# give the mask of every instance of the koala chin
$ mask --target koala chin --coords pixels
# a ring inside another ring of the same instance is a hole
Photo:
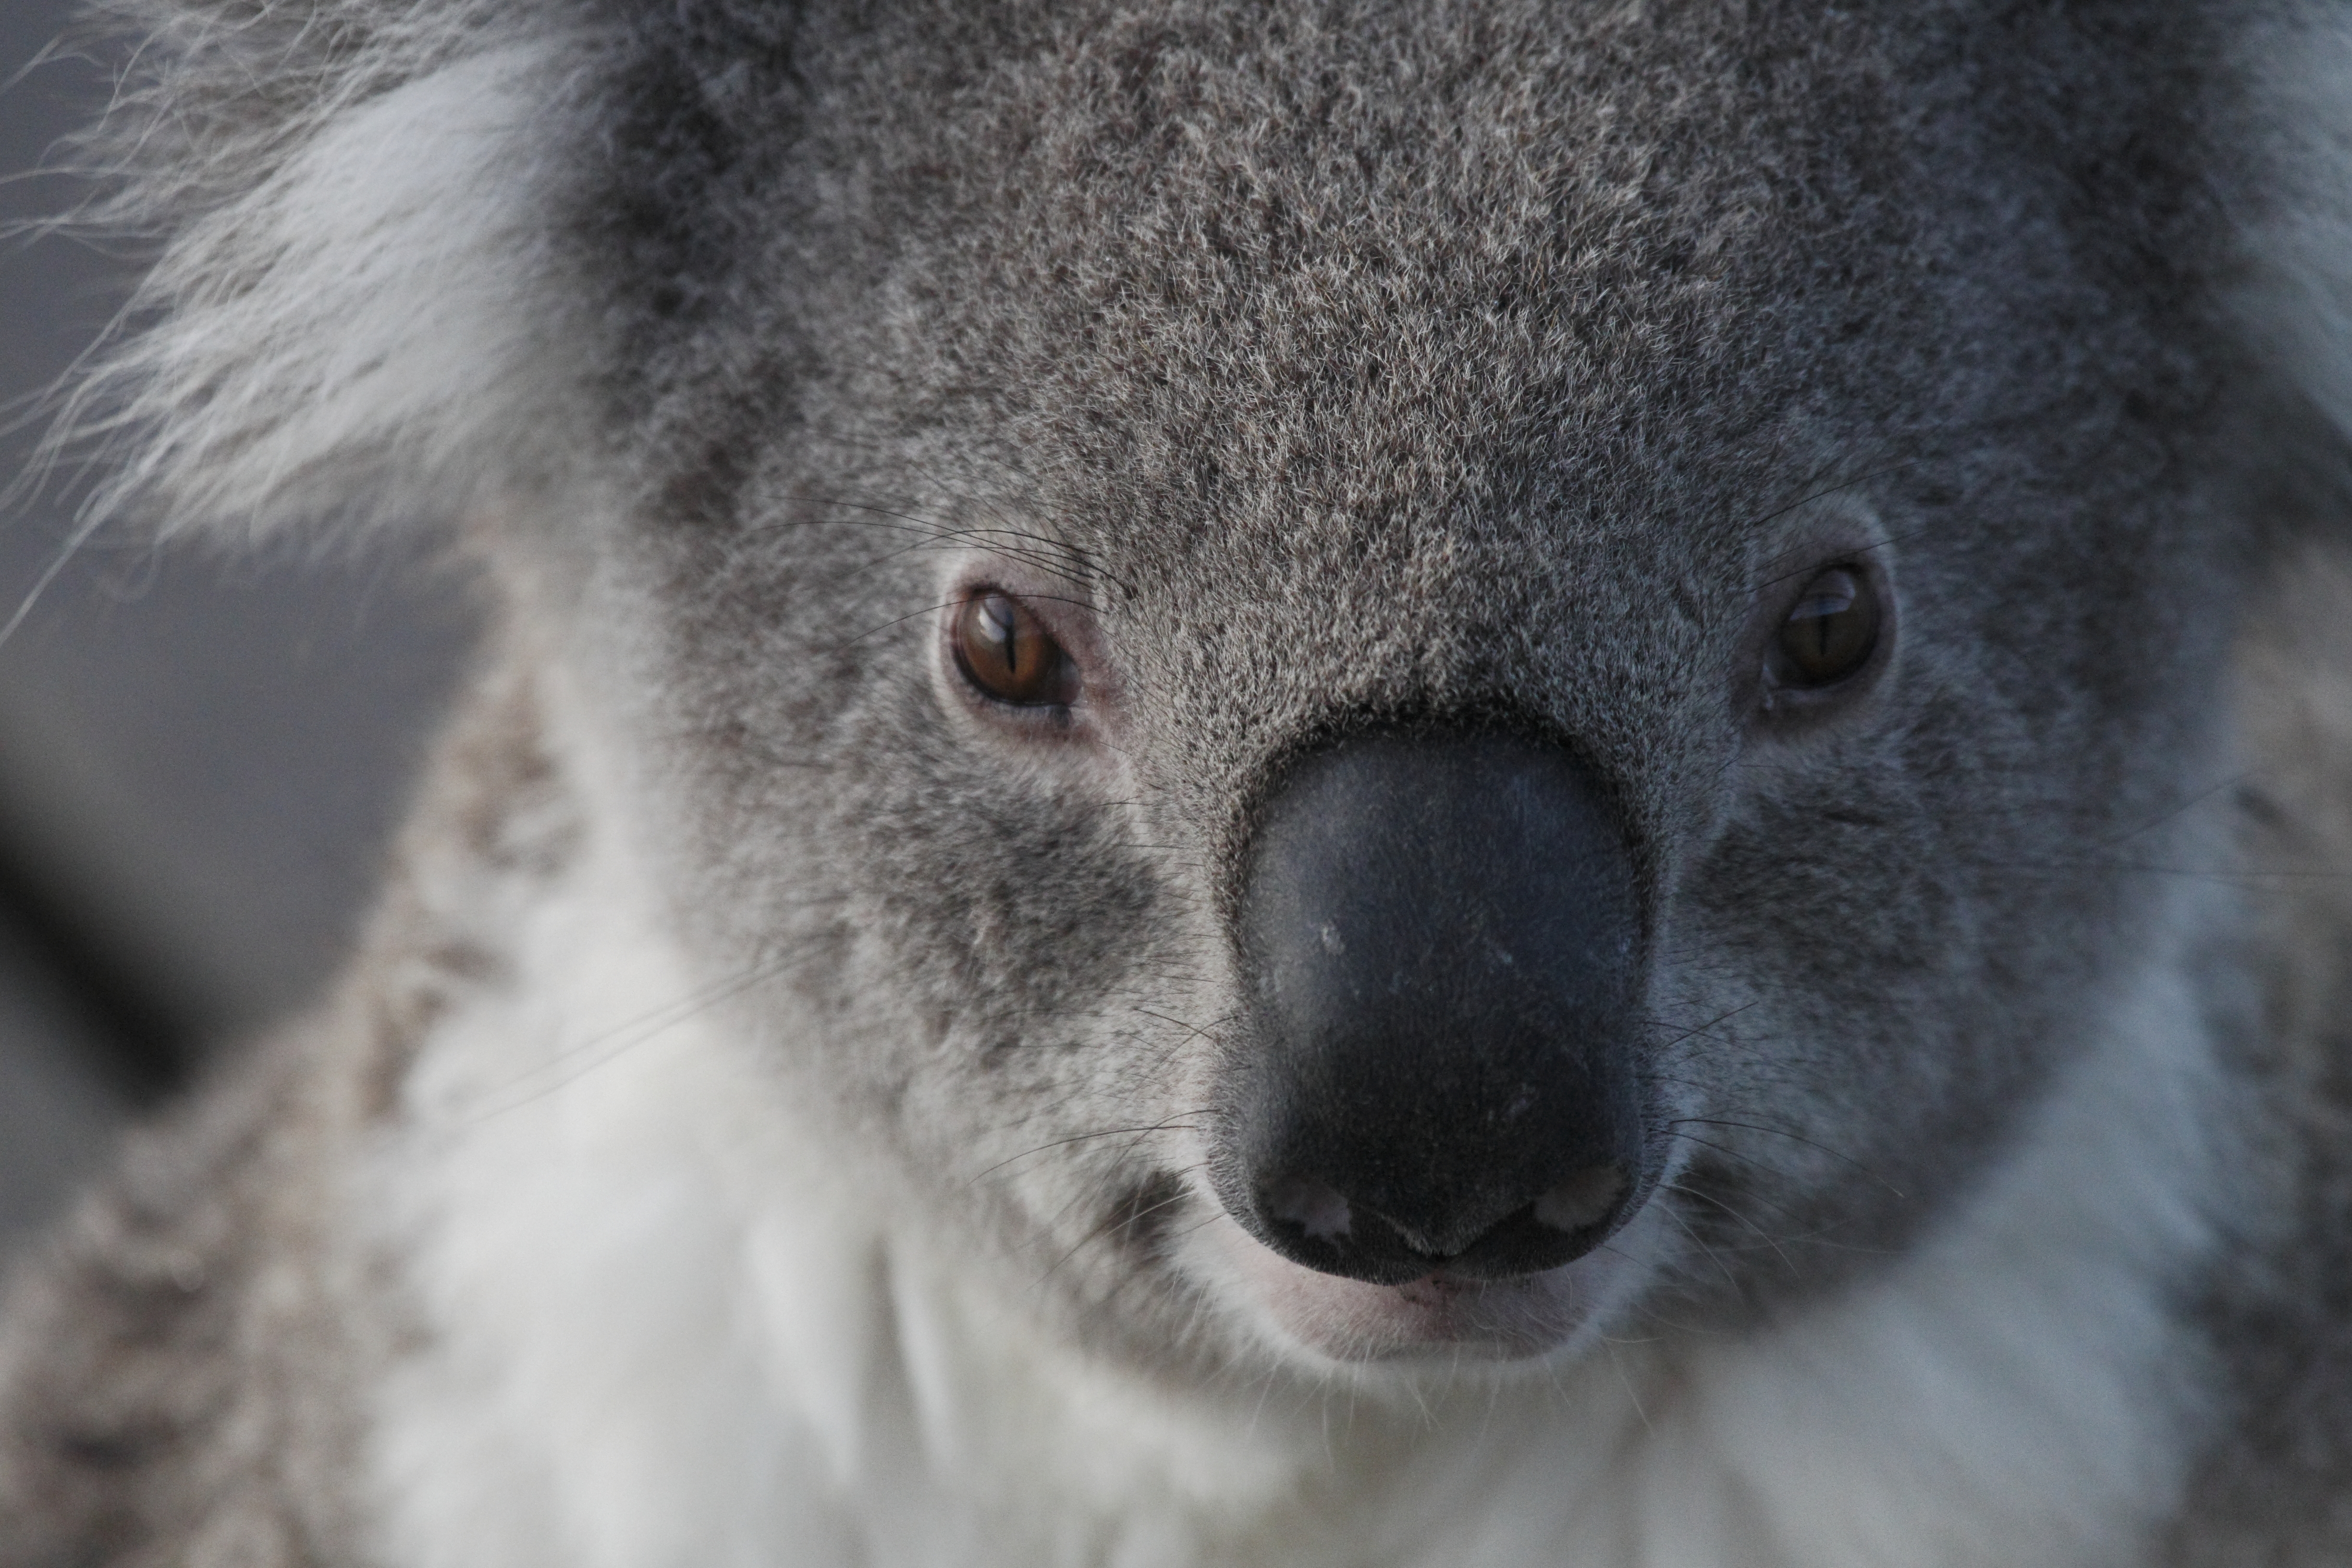
[[[68,402],[112,475],[91,516],[229,542],[438,530],[495,622],[341,982],[152,1129],[16,1281],[0,1338],[0,1566],[28,1568],[780,1568],[783,1565],[2107,1568],[2352,1562],[2352,12],[2319,0],[1927,0],[1912,5],[1225,0],[101,0],[122,88],[80,153],[120,174],[94,219],[154,240],[139,303]]]

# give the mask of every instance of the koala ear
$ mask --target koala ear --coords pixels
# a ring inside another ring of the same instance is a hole
[[[85,145],[113,184],[89,215],[101,229],[155,238],[155,260],[115,331],[63,399],[56,441],[90,450],[110,474],[85,513],[89,526],[128,515],[165,535],[197,530],[247,542],[330,517],[342,529],[445,517],[550,459],[544,432],[562,426],[539,389],[577,384],[548,363],[565,353],[561,324],[547,319],[548,212],[563,51],[497,28],[493,8],[338,0],[280,7],[242,0],[116,0],[105,20],[138,41],[115,107]]]
[[[2235,213],[2249,265],[2232,300],[2234,314],[2260,363],[2277,366],[2336,434],[2352,441],[2352,16],[2337,5],[2290,8],[2290,21],[2250,29],[2243,71],[2249,120],[2231,142],[2241,160],[2223,183],[2237,196]]]

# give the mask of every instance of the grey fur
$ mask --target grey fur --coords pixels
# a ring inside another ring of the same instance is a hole
[[[403,1258],[347,1225],[352,1173],[406,1115],[409,1061],[466,996],[519,984],[495,920],[566,878],[580,822],[618,810],[643,839],[710,1009],[941,1255],[1093,1355],[1171,1389],[1325,1386],[1244,1336],[1171,1251],[1209,1213],[1171,1138],[1220,1115],[1219,1065],[1249,1049],[1224,924],[1255,801],[1302,745],[1373,719],[1508,722],[1567,739],[1609,779],[1637,833],[1651,947],[1652,1066],[1695,1149],[1668,1205],[1685,1239],[1643,1300],[1665,1335],[1748,1337],[1874,1280],[1983,1187],[2147,957],[2178,942],[2223,1074],[2207,1108],[2222,1174],[2200,1193],[2214,1239],[2163,1287],[2191,1342],[2169,1422],[2195,1458],[2147,1561],[2321,1563],[2352,1554],[2352,1172],[2343,1152],[2346,907],[2333,873],[2349,849],[2341,433],[2244,301],[2270,265],[2254,237],[2312,211],[2312,146],[2273,108],[2273,57],[2352,27],[2335,9],[2161,3],[1822,7],[1630,4],[672,5],[123,0],[110,23],[152,35],[106,142],[129,173],[123,212],[180,232],[150,289],[158,335],[131,340],[90,395],[139,440],[119,502],[226,531],[292,523],[348,489],[454,514],[514,625],[446,760],[368,951],[320,1019],[144,1144],[23,1288],[11,1331],[0,1563],[31,1564],[368,1562],[362,1391],[416,1348]],[[371,103],[495,50],[521,51],[519,205],[469,250],[520,328],[481,400],[412,398],[372,420],[365,375],[307,377],[279,242],[242,202]],[[982,555],[1093,629],[1118,676],[1091,737],[1013,733],[964,714],[938,675],[936,608],[957,564]],[[1846,557],[1876,562],[1898,611],[1895,662],[1866,697],[1806,722],[1757,718],[1758,618],[1790,574]],[[622,776],[539,738],[538,669],[587,669]],[[2235,879],[2183,939],[2169,889]],[[173,331],[276,321],[286,341]]]

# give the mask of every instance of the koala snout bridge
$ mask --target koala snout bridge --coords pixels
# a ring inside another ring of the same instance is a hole
[[[1236,930],[1248,997],[1250,1046],[1233,1060],[1216,1169],[1223,1205],[1258,1240],[1321,1272],[1398,1284],[1439,1271],[1458,1279],[1503,1279],[1560,1267],[1595,1247],[1633,1214],[1654,1184],[1633,1024],[1643,948],[1635,867],[1616,814],[1593,772],[1559,745],[1513,734],[1389,730],[1357,735],[1294,764],[1265,803],[1244,858]]]

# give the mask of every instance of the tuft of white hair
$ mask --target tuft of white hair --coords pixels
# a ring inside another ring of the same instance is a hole
[[[558,304],[551,216],[562,138],[552,131],[575,60],[558,39],[524,37],[450,9],[428,23],[424,5],[385,24],[364,6],[176,6],[126,75],[123,97],[91,142],[117,182],[93,216],[107,226],[158,236],[156,258],[115,331],[65,395],[51,451],[90,447],[107,473],[83,510],[85,531],[118,518],[135,519],[161,538],[199,530],[232,543],[255,543],[329,517],[344,529],[451,517],[500,488],[542,478],[561,449],[550,437],[566,422],[551,392],[582,381],[561,363],[572,352]]]

